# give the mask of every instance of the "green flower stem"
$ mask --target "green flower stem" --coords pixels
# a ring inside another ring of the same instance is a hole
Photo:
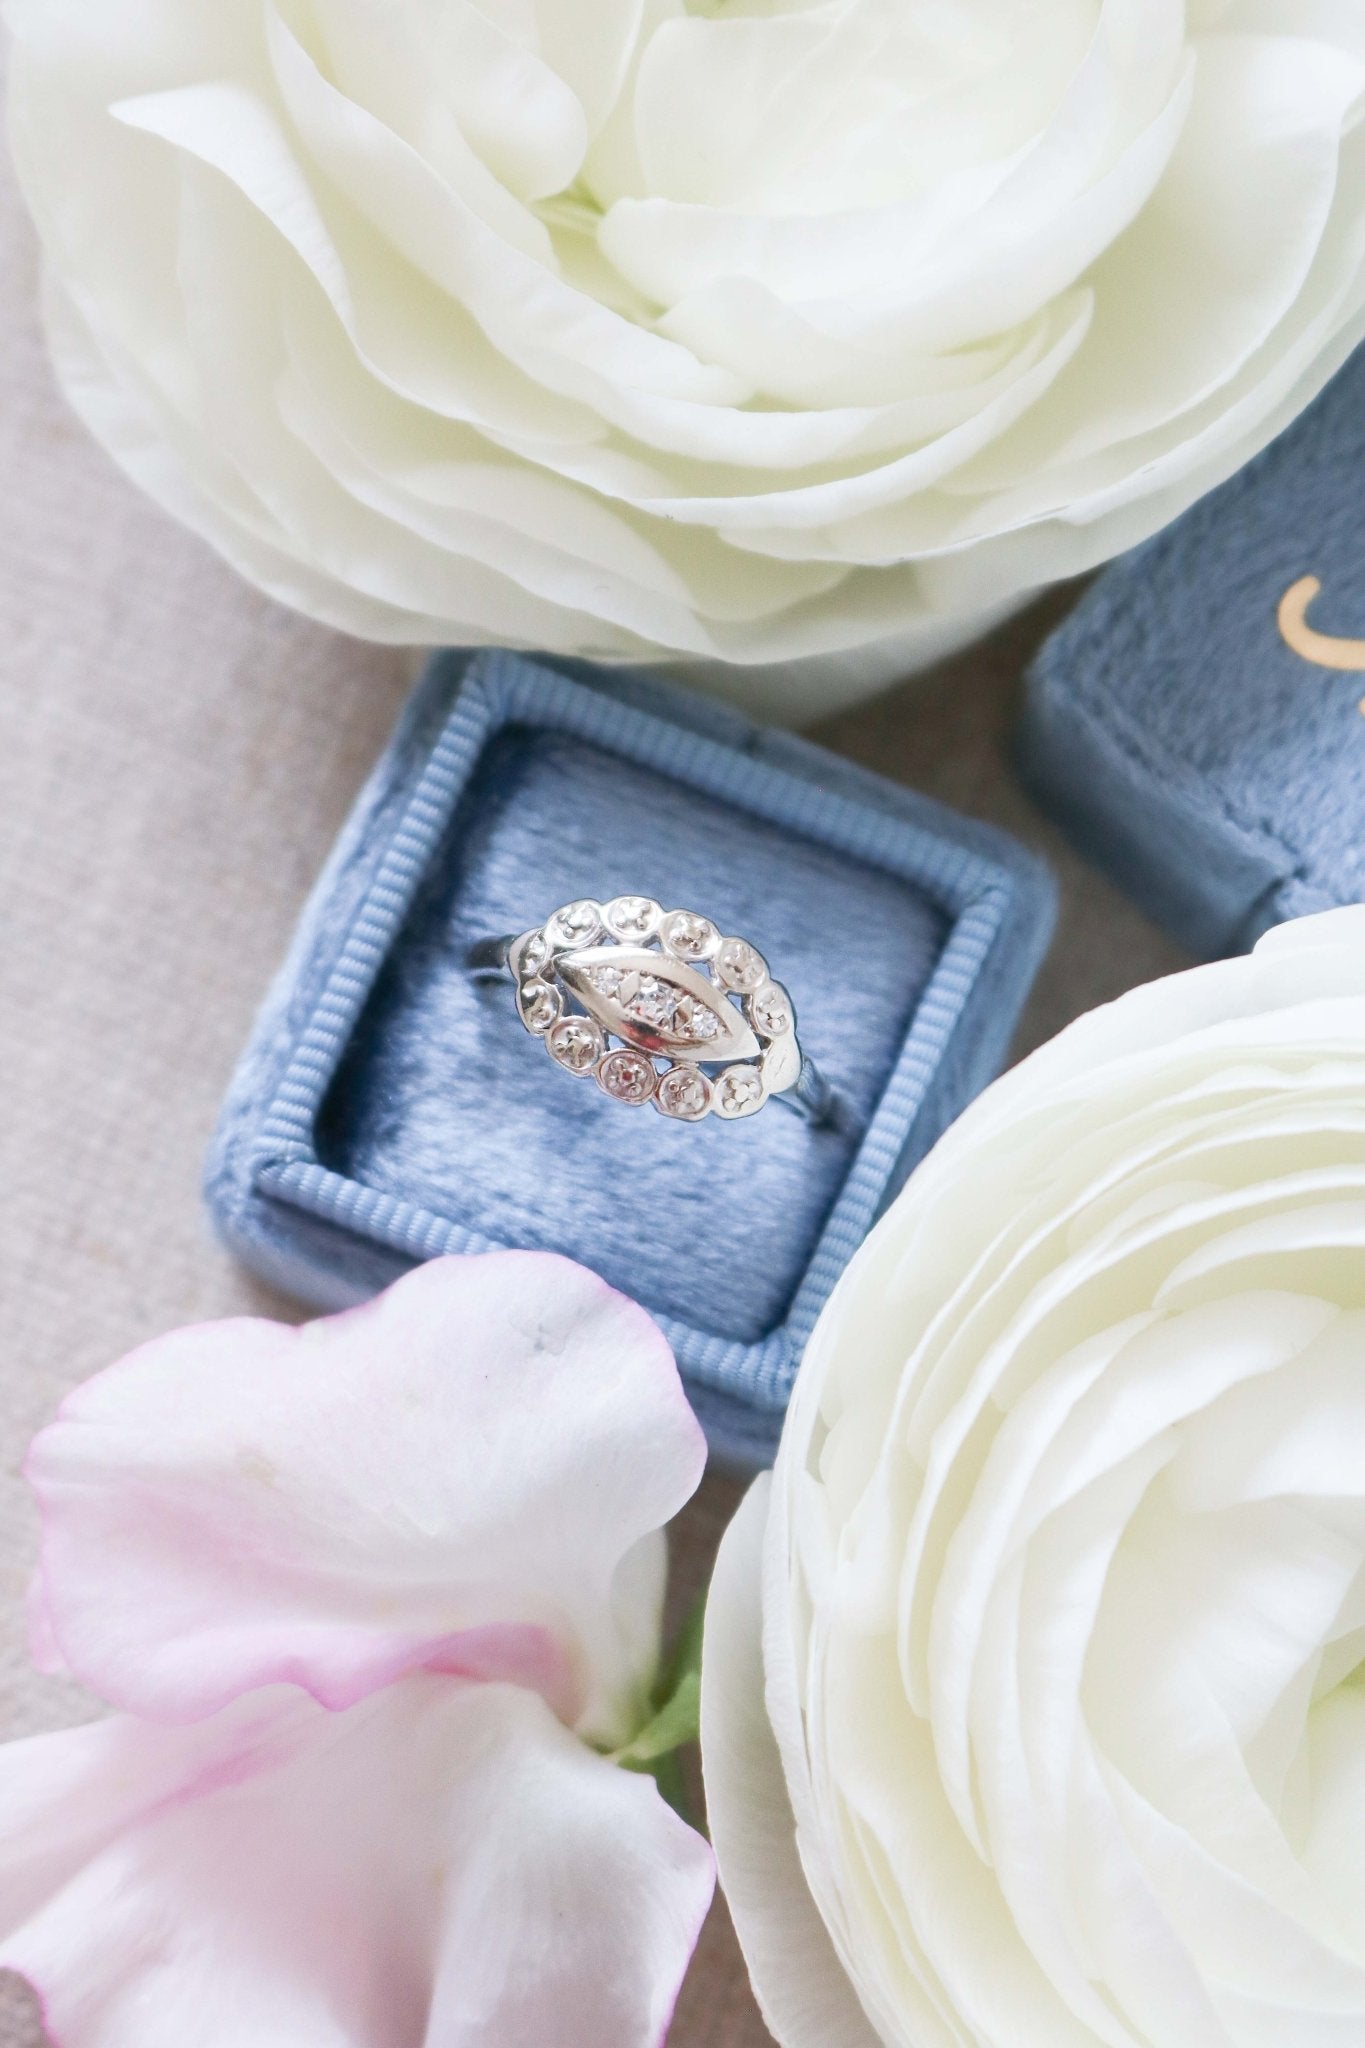
[[[695,1605],[681,1631],[650,1698],[650,1714],[636,1735],[612,1754],[610,1759],[622,1768],[653,1775],[663,1798],[687,1819],[685,1781],[678,1752],[698,1738],[700,1721],[700,1672],[705,1600],[704,1595]]]

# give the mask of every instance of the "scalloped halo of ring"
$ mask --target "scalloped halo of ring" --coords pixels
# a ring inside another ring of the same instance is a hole
[[[651,1101],[658,1112],[677,1121],[699,1122],[712,1115],[733,1122],[755,1114],[771,1097],[795,1087],[803,1071],[793,1003],[757,948],[741,936],[724,934],[710,917],[689,909],[667,910],[651,896],[622,895],[603,903],[585,897],[568,902],[513,942],[507,953],[522,1023],[567,1073],[595,1081],[612,1100],[636,1107]]]

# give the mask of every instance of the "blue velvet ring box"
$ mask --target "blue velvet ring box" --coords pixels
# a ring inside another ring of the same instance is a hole
[[[1034,794],[1091,857],[1192,951],[1209,957],[1247,949],[1274,922],[1365,897],[1365,518],[1365,352],[1362,347],[1312,407],[1257,460],[1160,535],[1107,570],[1043,650],[1030,677],[1020,748],[1020,766]]]
[[[579,1260],[646,1305],[667,1332],[714,1448],[731,1464],[757,1465],[771,1454],[802,1344],[846,1262],[915,1161],[997,1067],[1051,929],[1052,887],[1037,862],[1003,837],[784,734],[761,731],[722,707],[637,677],[563,671],[499,653],[435,658],[326,868],[229,1092],[206,1185],[217,1226],[245,1261],[274,1283],[322,1307],[363,1299],[424,1257],[508,1246],[551,1248]],[[508,988],[480,986],[465,970],[467,948],[476,937],[528,928],[566,900],[633,892],[703,911],[757,943],[794,995],[803,1043],[857,1107],[861,1135],[813,1128],[776,1101],[748,1122],[689,1125],[610,1102],[591,1082],[566,1075],[518,1025]]]

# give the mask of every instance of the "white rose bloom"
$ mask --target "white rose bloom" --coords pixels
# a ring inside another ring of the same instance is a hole
[[[704,1661],[703,1742],[714,1841],[735,1920],[768,2021],[784,2048],[1350,2048],[1365,2042],[1365,908],[1280,927],[1249,957],[1164,980],[1084,1019],[988,1091],[939,1145],[847,1273],[805,1358],[775,1474],[759,1482],[725,1541],[712,1596]]]
[[[13,141],[48,256],[52,336],[67,392],[131,474],[267,590],[317,616],[377,640],[498,643],[691,665],[762,709],[797,718],[844,701],[960,640],[1030,589],[1093,564],[1156,529],[1263,445],[1315,393],[1365,328],[1365,12],[1347,0],[407,0],[11,0]]]

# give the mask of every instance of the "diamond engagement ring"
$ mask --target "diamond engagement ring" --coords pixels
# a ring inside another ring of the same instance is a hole
[[[482,940],[470,950],[466,964],[475,975],[512,978],[520,1021],[567,1073],[594,1078],[611,1100],[631,1105],[650,1103],[667,1117],[695,1123],[712,1114],[729,1121],[751,1116],[773,1096],[817,1124],[843,1123],[843,1101],[799,1049],[792,998],[771,976],[763,956],[745,939],[724,935],[710,919],[690,910],[666,910],[650,897],[627,895],[603,903],[581,898],[555,911],[542,926],[513,937]]]

